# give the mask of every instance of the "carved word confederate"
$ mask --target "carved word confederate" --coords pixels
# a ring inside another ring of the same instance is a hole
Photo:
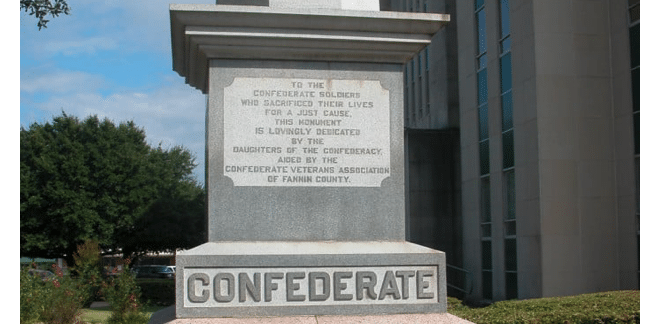
[[[200,304],[211,302],[239,306],[247,302],[267,304],[276,301],[285,303],[306,302],[345,302],[366,300],[381,301],[386,299],[390,302],[413,300],[432,300],[436,298],[436,272],[427,269],[417,270],[388,270],[380,275],[373,271],[314,271],[306,272],[302,271],[244,272],[234,273],[221,271],[213,275],[205,272],[197,272],[187,276],[187,298],[189,303]]]

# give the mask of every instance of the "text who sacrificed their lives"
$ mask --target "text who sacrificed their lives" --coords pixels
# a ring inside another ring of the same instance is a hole
[[[330,101],[324,101],[322,100],[343,99],[360,99],[361,95],[359,92],[323,91],[285,90],[254,90],[252,94],[254,98],[263,98],[263,106],[272,107],[314,107],[313,99],[318,98],[323,99],[317,103],[324,107],[343,107],[343,103],[339,101],[338,102]],[[369,102],[350,104],[347,106],[355,108],[374,108],[373,102]],[[287,98],[285,99],[270,99],[272,98]],[[297,99],[303,98],[307,100]]]

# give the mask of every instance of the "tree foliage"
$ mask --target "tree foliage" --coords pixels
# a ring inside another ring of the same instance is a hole
[[[108,119],[100,120],[94,115],[81,121],[64,113],[49,123],[31,125],[28,129],[20,128],[20,167],[21,255],[28,256],[71,258],[77,246],[88,240],[96,240],[105,251],[141,252],[145,249],[159,250],[191,247],[189,239],[180,239],[196,232],[203,240],[203,208],[191,208],[203,200],[203,190],[190,176],[195,165],[191,152],[178,146],[167,151],[161,147],[151,148],[146,142],[144,131],[131,122],[124,122],[116,125]],[[151,227],[171,218],[193,226],[175,226],[163,229],[174,233],[161,233],[165,241],[144,235]],[[150,238],[149,244],[141,244],[140,237]],[[164,204],[171,204],[169,208],[158,208]]]
[[[137,253],[152,251],[173,251],[179,248],[193,247],[205,242],[205,191],[196,184],[191,175],[194,165],[189,163],[192,159],[190,152],[180,147],[176,147],[168,151],[159,147],[151,151],[149,163],[159,171],[157,178],[160,193],[157,199],[152,202],[144,213],[143,217],[137,219],[131,231],[123,235],[122,240],[124,250]]]
[[[34,15],[38,20],[37,25],[40,30],[47,27],[49,20],[45,19],[49,13],[52,17],[56,17],[63,13],[68,15],[70,12],[70,8],[65,0],[20,0],[20,8],[31,15]]]

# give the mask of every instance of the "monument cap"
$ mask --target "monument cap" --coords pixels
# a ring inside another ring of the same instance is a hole
[[[379,11],[379,0],[362,0],[358,1],[354,0],[217,0],[215,4],[222,5],[236,5],[259,6],[266,6],[274,8],[292,8],[303,9],[307,8],[316,9],[328,9],[351,10],[374,11]]]

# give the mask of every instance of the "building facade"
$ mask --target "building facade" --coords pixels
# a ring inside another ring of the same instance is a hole
[[[467,0],[381,0],[381,10],[448,13],[452,22],[434,38],[432,44],[406,65],[406,134],[408,162],[408,238],[412,241],[447,252],[449,292],[474,301],[490,301],[568,295],[600,291],[639,288],[640,166],[640,53],[640,0]]]

